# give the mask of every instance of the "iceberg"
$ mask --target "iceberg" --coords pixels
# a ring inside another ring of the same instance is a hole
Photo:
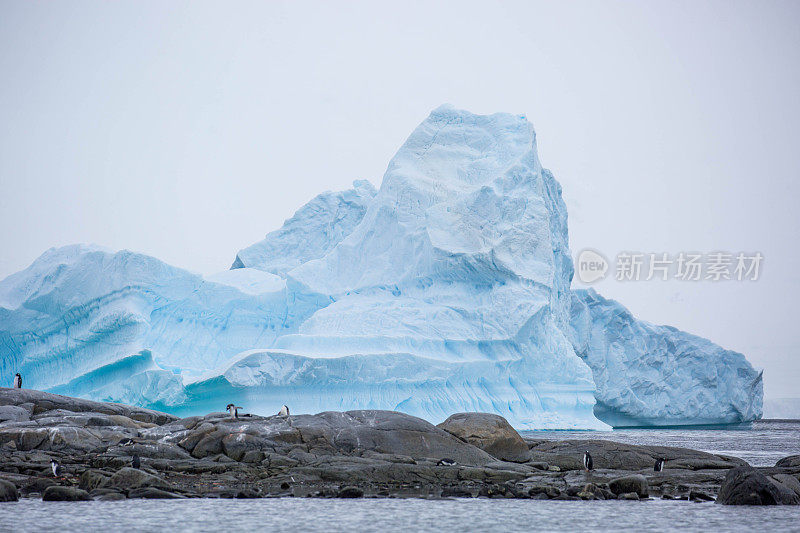
[[[442,105],[416,128],[389,164],[379,191],[366,181],[356,181],[349,190],[319,194],[263,240],[238,252],[230,270],[204,277],[141,254],[79,245],[50,250],[25,270],[0,281],[0,384],[19,370],[30,387],[97,400],[123,402],[185,415],[218,410],[233,401],[253,413],[272,414],[286,403],[296,412],[363,409],[399,410],[438,423],[459,410],[499,413],[518,429],[604,429],[610,425],[735,422],[760,417],[761,379],[744,357],[677,330],[638,322],[622,307],[591,292],[570,291],[573,268],[568,242],[567,215],[559,184],[538,159],[534,129],[524,116],[508,114],[478,115]]]
[[[573,291],[571,335],[577,352],[592,369],[596,388],[595,414],[601,420],[615,427],[625,427],[735,424],[760,418],[762,413],[763,389],[762,373],[755,370],[742,354],[724,349],[709,341],[668,326],[660,326],[636,319],[627,309],[615,301],[604,298],[591,289]]]

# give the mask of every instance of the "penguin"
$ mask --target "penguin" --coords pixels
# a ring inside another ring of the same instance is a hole
[[[129,446],[134,444],[134,443],[133,439],[129,438],[122,438],[117,444],[120,446]]]
[[[132,457],[132,462],[131,460],[132,467],[136,469],[140,469],[141,465],[140,458],[138,455],[134,454]]]
[[[16,373],[13,382],[13,388],[21,388],[22,386],[22,379],[20,373]]]
[[[51,468],[54,477],[61,477],[64,472],[64,470],[62,466],[54,459],[52,459],[51,462]]]
[[[291,414],[287,405],[283,405],[278,414],[281,416],[288,416]]]
[[[664,458],[657,458],[654,465],[654,470],[655,472],[659,472],[663,471],[665,460]]]
[[[583,463],[584,467],[587,472],[593,470],[593,461],[592,457],[588,451],[586,451],[583,458]]]
[[[238,407],[231,403],[227,405],[226,409],[230,414],[232,418],[237,419],[239,418],[238,413],[238,409],[240,409],[240,407]]]
[[[450,458],[442,458],[437,462],[437,466],[453,466],[458,465],[456,461]]]

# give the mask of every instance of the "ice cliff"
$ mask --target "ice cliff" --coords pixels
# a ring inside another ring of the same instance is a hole
[[[414,131],[389,164],[379,192],[362,180],[346,191],[321,193],[264,240],[238,252],[231,270],[205,278],[139,254],[76,245],[47,252],[29,268],[0,282],[0,384],[21,370],[28,386],[100,400],[122,401],[183,414],[220,409],[233,401],[254,412],[270,414],[286,402],[297,412],[372,408],[397,409],[438,423],[455,411],[488,411],[503,415],[517,428],[603,428],[605,424],[718,423],[752,419],[760,415],[761,380],[742,356],[681,332],[636,321],[623,308],[592,293],[570,292],[572,269],[567,234],[567,215],[559,184],[539,163],[533,128],[523,116],[504,114],[482,116],[445,106],[436,110]]]
[[[573,291],[571,336],[577,352],[592,369],[596,388],[595,414],[602,420],[616,427],[628,426],[728,424],[754,420],[761,417],[763,394],[762,373],[755,370],[742,354],[724,349],[707,340],[667,326],[659,326],[635,319],[627,309],[615,301],[606,299],[590,289]]]

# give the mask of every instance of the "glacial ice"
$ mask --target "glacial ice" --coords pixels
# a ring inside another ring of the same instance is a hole
[[[667,326],[659,326],[635,319],[627,309],[615,301],[604,298],[591,289],[573,291],[571,336],[577,352],[592,369],[595,383],[597,403],[593,409],[598,418],[615,427],[644,426],[730,424],[750,421],[761,417],[763,396],[762,372],[755,371],[742,354],[724,349],[707,340]]]
[[[81,245],[49,250],[28,268],[0,282],[0,384],[19,370],[32,387],[99,400],[119,401],[184,414],[219,410],[232,401],[257,414],[273,414],[286,402],[294,412],[371,408],[400,410],[438,423],[456,411],[488,411],[503,415],[517,428],[605,428],[607,424],[727,423],[760,417],[761,380],[744,357],[677,330],[636,321],[624,308],[591,292],[569,291],[573,273],[567,234],[567,215],[559,184],[538,160],[534,130],[524,117],[510,114],[478,115],[446,106],[436,109],[411,135],[389,164],[379,192],[366,181],[355,181],[352,190],[321,193],[262,241],[240,251],[230,270],[204,278],[145,255]]]

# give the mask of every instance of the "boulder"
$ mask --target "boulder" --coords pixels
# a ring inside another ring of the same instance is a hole
[[[181,499],[186,497],[170,492],[169,492],[153,487],[140,487],[142,488],[133,489],[128,492],[128,498],[134,499],[138,498],[147,499]]]
[[[4,480],[0,480],[0,502],[13,502],[18,501],[19,495],[16,486],[12,483],[8,481]]]
[[[776,462],[776,467],[800,467],[800,455],[793,455],[791,456],[785,457]]]
[[[73,487],[61,486],[49,486],[44,492],[42,499],[45,501],[87,501],[91,500],[89,493],[84,490]]]
[[[777,473],[770,476],[775,481],[788,488],[800,496],[800,481],[797,477],[787,474]]]
[[[104,486],[128,490],[143,487],[170,488],[170,485],[166,481],[159,477],[148,473],[141,470],[128,467],[125,467],[114,473]]]
[[[720,489],[716,502],[727,505],[800,505],[800,497],[790,488],[774,480],[770,479],[761,472],[751,467],[738,467],[729,471]]]
[[[351,487],[345,487],[340,490],[337,494],[337,498],[360,498],[364,496],[364,491],[358,487],[354,487],[350,486]]]
[[[495,457],[504,461],[523,462],[529,460],[530,456],[527,444],[511,425],[501,416],[495,414],[481,413],[456,413],[437,426],[464,441],[474,445]]]
[[[609,490],[621,499],[623,494],[632,493],[636,493],[639,498],[645,498],[649,497],[649,486],[646,478],[641,475],[637,474],[628,476],[620,477],[614,479],[609,482]]]

